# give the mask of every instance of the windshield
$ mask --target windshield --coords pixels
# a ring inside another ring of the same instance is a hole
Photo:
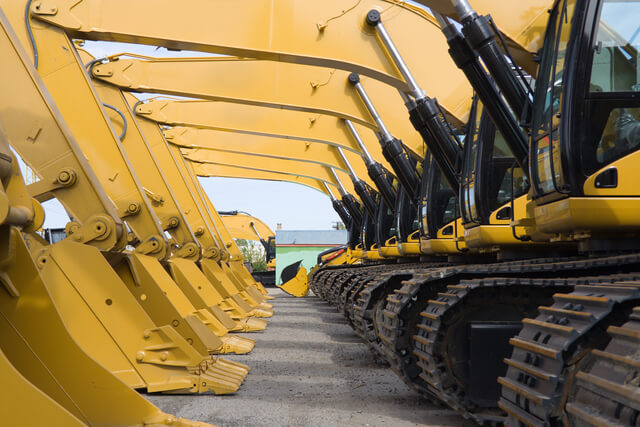
[[[640,1],[618,1],[602,1],[593,49],[593,57],[589,89],[592,96],[598,99],[614,98],[616,93],[624,96],[624,93],[640,91],[640,70],[638,66],[640,42],[640,20]],[[592,172],[638,149],[640,145],[640,108],[615,107],[607,111],[604,127],[598,134],[600,138],[592,142],[596,145],[591,151],[596,159],[587,159],[587,165],[594,165],[586,171]]]

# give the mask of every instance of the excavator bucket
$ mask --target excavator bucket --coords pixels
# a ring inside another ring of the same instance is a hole
[[[225,298],[230,298],[233,302],[237,306],[250,316],[256,317],[267,318],[273,316],[273,311],[259,307],[257,303],[245,292],[239,292],[230,279],[231,275],[227,275],[220,264],[215,261],[208,259],[202,259],[200,264],[205,275],[221,292]]]
[[[97,249],[65,239],[40,251],[36,258],[42,274],[69,332],[85,351],[130,386],[137,389],[145,389],[150,392],[197,393],[212,391],[217,394],[233,393],[239,388],[249,369],[221,359],[213,359],[205,353],[198,352],[178,330],[188,322],[179,317],[162,326],[156,325],[136,300],[143,302],[154,296],[145,294],[133,295]],[[39,243],[35,237],[28,235],[30,248],[38,247]],[[209,339],[218,338],[210,333]],[[201,328],[200,333],[207,329]]]
[[[12,392],[4,393],[0,402],[0,408],[4,415],[4,421],[9,425],[19,425],[25,422],[25,416],[26,411],[19,408],[38,408],[38,410],[30,413],[29,422],[38,425],[50,425],[83,426],[84,423],[28,381],[10,362],[0,350],[0,371],[5,389]]]
[[[225,325],[230,331],[247,332],[261,331],[266,329],[267,324],[266,320],[251,317],[239,318],[234,318],[234,310],[228,306],[223,306],[224,300],[222,296],[218,293],[195,263],[185,259],[176,258],[168,262],[169,269],[174,279],[183,292],[196,308],[210,310],[219,320],[225,321]]]
[[[2,225],[0,232],[2,266],[0,300],[0,347],[3,353],[0,359],[0,367],[5,388],[1,398],[4,420],[7,425],[20,425],[25,423],[25,413],[29,416],[28,423],[41,425],[129,425],[204,426],[209,424],[192,422],[165,414],[136,392],[83,350],[69,332],[70,323],[63,320],[58,310],[59,306],[52,297],[58,290],[46,282],[31,258],[20,231]],[[96,336],[95,344],[99,351],[104,350]],[[192,374],[194,388],[197,374]]]
[[[245,354],[251,351],[255,345],[255,341],[251,339],[228,335],[229,330],[235,326],[235,322],[225,315],[205,309],[197,309],[156,258],[134,253],[125,255],[121,261],[113,266],[116,271],[126,284],[132,294],[136,295],[142,306],[156,324],[171,325],[189,342],[202,353],[225,354],[230,353]]]
[[[309,290],[309,283],[306,270],[302,265],[301,267],[302,259],[284,268],[281,274],[282,285],[278,286],[280,289],[289,294],[296,297],[302,297],[306,296]]]

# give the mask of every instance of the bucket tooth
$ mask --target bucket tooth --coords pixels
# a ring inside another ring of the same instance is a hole
[[[250,371],[250,367],[248,365],[238,362],[223,358],[214,359],[215,363],[219,365],[232,370],[235,372],[241,373],[245,375]]]
[[[236,327],[231,331],[238,332],[249,332],[262,331],[266,329],[267,325],[267,320],[261,319],[250,317],[251,318],[239,319],[236,323]]]
[[[238,354],[248,354],[254,348],[255,344],[255,340],[250,339],[234,335],[227,335],[221,338],[224,344],[223,350],[223,354],[233,353]]]
[[[228,394],[236,392],[243,382],[249,370],[248,366],[227,360],[219,358],[208,360],[201,365],[200,369],[193,373],[198,375],[197,382],[198,393],[203,393],[211,391],[217,394]]]
[[[256,282],[252,285],[261,293],[262,293],[264,299],[269,300],[275,298],[272,296],[268,295],[268,292],[264,286],[261,282]]]
[[[265,296],[256,288],[252,286],[247,286],[243,288],[244,293],[245,293],[249,300],[254,300],[255,304],[259,304],[265,301]]]
[[[161,414],[159,415],[145,420],[142,424],[146,427],[213,427],[211,424],[180,418],[165,414]]]
[[[252,309],[249,313],[252,317],[267,318],[272,317],[274,313],[272,311],[255,308],[256,309]]]
[[[257,307],[264,310],[272,310],[273,308],[273,304],[262,302]]]

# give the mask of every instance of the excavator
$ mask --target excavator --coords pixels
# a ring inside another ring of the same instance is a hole
[[[268,269],[272,272],[275,267],[275,233],[260,219],[245,212],[234,210],[236,211],[218,211],[225,224],[231,233],[234,239],[243,239],[251,241],[258,241],[262,245],[265,252],[265,261]],[[255,272],[251,273],[255,276]],[[273,282],[270,284],[273,286]]]
[[[141,301],[147,301],[151,295],[162,299],[167,307],[173,307],[174,311],[183,317],[187,316],[184,323],[191,321],[191,325],[197,333],[204,346],[205,351],[217,351],[219,347],[214,347],[213,335],[206,336],[209,341],[205,343],[206,330],[199,326],[200,322],[210,330],[214,330],[212,319],[205,311],[197,311],[202,318],[192,317],[187,313],[195,308],[187,303],[184,299],[180,301],[180,292],[173,292],[176,288],[165,274],[154,265],[152,258],[148,260],[137,254],[153,254],[156,259],[163,260],[170,255],[169,245],[176,245],[176,249],[184,250],[183,255],[194,257],[193,245],[188,244],[192,242],[184,243],[185,236],[189,237],[185,230],[181,230],[182,238],[176,236],[175,241],[184,240],[180,243],[170,242],[163,237],[163,230],[178,228],[174,218],[168,218],[168,222],[163,223],[157,216],[156,210],[151,207],[152,201],[159,204],[161,200],[154,191],[143,191],[134,174],[123,151],[114,151],[112,147],[118,144],[106,143],[110,139],[114,139],[115,134],[112,129],[108,129],[104,133],[96,132],[104,140],[105,144],[99,143],[94,145],[105,149],[96,153],[90,151],[86,146],[83,151],[91,153],[93,162],[97,165],[108,164],[117,171],[115,175],[106,174],[107,167],[98,168],[99,177],[111,199],[116,201],[120,212],[116,215],[111,214],[110,217],[117,225],[121,219],[126,218],[127,227],[133,230],[128,234],[122,234],[126,239],[127,244],[136,247],[136,252],[129,257],[117,258],[114,253],[113,258],[108,258],[113,269],[131,290],[131,284],[133,283],[149,292],[136,295]],[[79,97],[87,108],[79,108],[85,115],[75,115],[60,96],[62,87],[56,80],[47,77],[52,76],[46,71],[51,67],[50,63],[51,59],[65,61],[69,64],[68,70],[72,73],[77,73],[77,58],[58,58],[50,54],[49,46],[58,43],[66,43],[69,48],[65,50],[73,54],[73,47],[61,32],[48,32],[48,37],[40,39],[50,41],[50,45],[40,43],[40,50],[39,50],[32,30],[46,33],[49,29],[37,28],[32,29],[28,17],[26,23],[27,33],[31,37],[36,48],[36,65],[40,66],[40,74],[44,77],[49,90],[63,107],[66,117],[71,120],[74,132],[82,136],[87,129],[104,129],[104,120],[100,121],[104,114],[91,113],[96,110],[96,102],[97,98],[85,90],[86,94],[85,98]],[[81,241],[105,240],[102,235],[105,230],[115,228],[99,221],[92,233],[100,233],[97,239],[83,230],[82,225],[69,227],[67,235],[75,235],[73,239]],[[75,186],[77,177],[75,168],[70,167],[63,170],[59,175],[53,189],[40,185],[44,199],[51,192],[65,186]],[[164,313],[156,306],[150,304],[144,309],[155,322],[162,322],[161,317]],[[22,146],[23,155],[39,174],[43,168],[35,167],[38,162],[24,146]],[[231,371],[235,368],[239,375],[242,375],[243,365],[226,363],[227,370]],[[108,103],[107,108],[123,115],[123,120],[127,121],[123,112],[124,108],[118,108]],[[242,298],[248,303],[252,297],[249,292],[239,289]],[[66,205],[76,218],[78,208],[73,209],[69,207],[74,203],[65,199]],[[30,245],[34,251],[43,246],[41,241],[39,246],[37,239]],[[145,353],[138,352],[136,357],[139,363],[145,360]],[[47,256],[41,254],[39,259],[42,264],[46,264]],[[217,367],[224,367],[225,363],[219,358],[216,362]],[[147,380],[146,389],[160,391],[161,387],[153,389]],[[105,299],[107,307],[113,305],[113,300],[109,298]],[[126,132],[122,131],[120,138],[122,142],[126,137]],[[84,128],[80,125],[79,118],[85,118]],[[167,355],[162,354],[160,360],[167,361]],[[171,321],[173,326],[177,327],[181,322]],[[61,263],[60,259],[72,258],[65,256],[60,256],[57,262]],[[211,277],[215,277],[215,268],[212,267]],[[183,335],[189,333],[183,329],[178,331]],[[209,208],[206,201],[202,199],[205,208]],[[101,157],[109,161],[98,162]],[[37,132],[31,139],[35,140],[38,136]],[[189,344],[194,345],[193,339],[189,339]],[[238,299],[234,299],[235,304],[240,305]],[[48,183],[48,178],[39,182]],[[101,249],[108,249],[109,245],[101,247]],[[78,153],[78,147],[71,147]],[[73,270],[69,266],[63,270]],[[59,244],[56,249],[66,245]],[[163,225],[163,229],[158,228],[159,224]],[[124,238],[120,237],[118,241],[122,242]],[[228,299],[238,295],[229,295]],[[233,277],[232,272],[226,276]],[[38,9],[41,5],[33,5]],[[68,78],[75,79],[70,74]],[[36,186],[34,193],[38,194]],[[192,189],[192,194],[198,189]],[[82,77],[78,81],[82,84]],[[107,97],[103,93],[100,97]],[[98,104],[98,111],[102,108]],[[98,263],[97,258],[93,263]],[[59,78],[61,74],[54,76]],[[192,237],[197,233],[191,233]],[[143,275],[137,275],[143,271]],[[122,166],[112,167],[119,164]],[[202,369],[202,362],[199,368]],[[165,391],[171,388],[164,388]],[[43,250],[46,255],[47,250]],[[158,292],[161,288],[163,292]],[[180,280],[175,278],[176,282]],[[113,334],[113,330],[109,331]]]
[[[120,276],[101,252],[115,256],[128,244],[135,244],[128,236],[121,216],[112,200],[123,200],[114,193],[110,197],[90,167],[80,148],[57,109],[53,109],[50,92],[31,65],[15,36],[6,41],[6,58],[20,76],[6,82],[6,93],[21,91],[23,106],[8,97],[4,98],[5,130],[16,151],[39,176],[40,180],[30,186],[29,191],[35,198],[43,201],[56,196],[75,219],[67,227],[68,239],[49,246],[36,235],[25,236],[32,254],[37,259],[41,273],[56,290],[55,299],[62,317],[69,325],[69,331],[83,349],[132,387],[156,391],[203,392],[209,390],[224,393],[236,391],[249,369],[243,364],[212,358],[209,354],[229,351],[234,342],[224,343],[215,318],[208,311],[195,309],[185,304],[181,313],[177,307],[160,314],[147,311],[137,302],[153,299],[154,294],[144,294],[144,298],[136,298],[129,292],[130,280],[138,280],[141,287],[152,286],[147,269],[156,274],[169,294],[171,281],[163,268],[154,267],[155,255],[168,253],[163,239],[144,239],[139,249],[126,256],[124,265],[137,270],[122,271]],[[239,339],[239,344],[246,352],[253,340]],[[25,111],[37,118],[35,131]],[[126,209],[143,209],[131,199]],[[38,142],[46,144],[47,150],[40,149]],[[51,161],[52,153],[58,153],[55,162]],[[121,174],[124,180],[129,169],[123,170]],[[17,120],[15,114],[24,115],[23,120]]]
[[[408,181],[403,183],[405,187],[409,187],[410,191],[415,191],[415,179],[412,179],[407,176],[405,176],[403,181]],[[387,141],[392,141],[392,138],[388,137],[390,136],[389,134],[385,132],[385,136]],[[359,81],[356,81],[357,84],[360,84]],[[407,182],[411,185],[406,185],[407,183]],[[368,111],[371,111],[370,107]],[[409,182],[413,180],[413,183]],[[358,92],[362,92],[361,90]],[[401,168],[398,169],[402,170]]]
[[[501,419],[512,425],[535,425],[561,423],[603,425],[637,423],[637,414],[633,379],[635,370],[632,358],[637,349],[637,254],[633,247],[635,225],[623,214],[633,201],[633,189],[621,194],[617,180],[624,164],[633,154],[634,114],[624,115],[633,108],[634,63],[633,30],[626,27],[626,37],[612,28],[622,15],[633,15],[634,1],[610,6],[605,2],[554,1],[541,52],[535,90],[527,88],[516,61],[506,59],[489,19],[478,14],[466,1],[455,1],[463,31],[441,15],[439,19],[453,55],[476,90],[491,121],[480,128],[477,142],[480,146],[493,139],[483,159],[499,159],[506,143],[511,155],[505,159],[512,166],[483,172],[485,161],[473,158],[483,152],[466,149],[475,167],[474,186],[481,185],[482,172],[494,180],[507,170],[511,187],[511,211],[505,214],[514,237],[527,245],[523,253],[530,257],[536,252],[528,249],[545,240],[551,258],[540,257],[484,265],[479,271],[469,266],[440,269],[424,279],[433,287],[445,278],[446,287],[434,294],[418,314],[413,344],[418,376],[426,385],[426,393],[480,422],[498,421],[487,408],[496,404],[480,381],[495,381],[497,369],[491,370],[474,344],[474,336],[497,349],[500,344],[489,332],[499,318],[504,326],[505,359],[495,392],[499,394],[498,406],[507,417]],[[423,287],[415,275],[387,299],[382,321],[402,313],[401,305],[409,306],[421,297],[416,288]],[[507,332],[509,307],[524,307],[545,288],[550,302],[511,317],[513,332]],[[524,209],[514,209],[515,189],[530,182]],[[482,314],[482,298],[490,301],[492,311],[505,306],[501,316]],[[492,79],[479,79],[481,68],[472,68],[479,54]],[[589,154],[600,161],[599,167],[584,169],[584,158]],[[520,125],[528,130],[523,149],[517,150]],[[604,153],[616,145],[627,147],[609,158]],[[578,54],[592,67],[579,67]],[[614,51],[623,56],[614,68]],[[468,201],[467,212],[471,212],[477,199]],[[617,212],[611,217],[597,206],[607,206],[606,212]],[[498,95],[493,101],[485,95],[492,92]],[[492,360],[502,363],[494,351]],[[590,188],[613,189],[594,192]],[[516,302],[526,294],[527,302]],[[477,186],[469,194],[482,191]],[[470,342],[466,351],[462,340]],[[605,114],[597,115],[599,105]]]
[[[623,27],[621,16],[633,16],[633,2],[622,3],[628,10],[604,9],[607,2],[558,0],[546,6],[551,12],[544,40],[536,25],[519,34],[525,41],[518,52],[531,60],[520,63],[510,52],[518,33],[495,31],[503,24],[480,15],[465,1],[452,2],[462,30],[433,8],[445,37],[429,46],[437,58],[446,38],[453,58],[473,86],[495,128],[502,134],[513,158],[509,172],[512,205],[499,219],[514,237],[505,242],[520,249],[496,252],[490,244],[491,228],[459,236],[456,219],[448,239],[462,253],[422,262],[417,266],[385,275],[385,266],[316,270],[318,289],[346,290],[346,298],[365,297],[368,290],[395,281],[377,302],[373,316],[375,332],[392,367],[426,394],[478,421],[536,425],[563,422],[607,423],[636,421],[633,351],[637,350],[635,264],[634,189],[621,184],[634,155],[634,102],[635,35],[621,36],[627,29],[613,30],[614,23]],[[202,15],[224,17],[207,35],[192,34],[172,43],[172,47],[330,67],[353,73],[348,80],[371,116],[365,122],[380,134],[390,164],[397,175],[397,189],[407,192],[427,210],[434,199],[416,197],[428,166],[437,165],[443,180],[455,190],[459,185],[457,170],[450,160],[459,154],[455,128],[467,123],[466,133],[471,136],[470,96],[464,104],[451,102],[451,81],[464,81],[456,71],[437,85],[421,85],[431,91],[428,98],[418,84],[429,71],[410,48],[417,37],[427,40],[419,30],[424,14],[403,3],[362,1],[347,10],[330,1],[308,7],[293,8],[295,1],[261,6],[274,18],[268,23],[252,19],[245,7],[226,8],[221,4],[215,14],[202,13],[208,5],[193,1],[177,14],[199,5],[199,15],[183,20],[193,28]],[[100,25],[90,25],[92,0],[75,3],[73,12],[61,2],[34,2],[30,12],[38,19],[63,28],[74,36],[161,44],[168,38],[156,29],[172,27],[162,19],[128,21],[112,11],[147,7],[144,2],[131,6],[115,1],[102,10]],[[434,160],[428,163],[424,150],[409,155],[386,128],[367,94],[375,78],[396,88],[409,108],[410,119],[422,141],[398,124],[410,148],[425,144]],[[234,38],[238,31],[228,27],[241,18],[256,38]],[[525,203],[515,209],[516,188],[529,184]],[[522,69],[536,78],[535,90],[526,88]],[[531,69],[533,54],[542,46],[539,70]],[[295,22],[296,37],[290,37],[281,22]],[[499,410],[495,390],[486,387],[500,376]],[[465,251],[459,245],[473,235],[478,241]],[[272,35],[269,47],[262,44],[264,30]],[[533,248],[552,248],[544,259]],[[338,12],[317,22],[330,7]],[[479,161],[474,179],[487,167]],[[486,357],[487,342],[496,353]],[[469,116],[455,124],[450,116],[464,117]],[[510,40],[497,42],[502,34]]]

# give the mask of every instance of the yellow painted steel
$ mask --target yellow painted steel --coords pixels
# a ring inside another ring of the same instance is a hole
[[[223,57],[209,58],[165,58],[148,60],[134,59],[118,59],[92,66],[93,76],[129,91],[161,93],[216,101],[220,101],[304,112],[308,115],[305,122],[325,120],[328,127],[337,119],[347,119],[373,130],[377,129],[375,122],[348,81],[349,72],[327,68],[277,62]],[[395,88],[372,78],[362,77],[362,83],[389,130],[417,155],[423,156],[423,141],[408,121],[408,114],[402,99]],[[464,103],[456,109],[467,113],[471,93],[467,91],[461,99]],[[454,123],[460,125],[466,118],[453,114]],[[362,131],[369,141],[376,138],[371,131]],[[311,84],[319,80],[325,84],[314,89]],[[176,78],[176,76],[190,76],[187,78]]]
[[[191,0],[181,2],[179,9],[169,0],[156,1],[142,0],[134,3],[124,0],[42,0],[30,8],[34,17],[62,27],[75,38],[149,44],[177,49],[208,52],[251,58],[333,68],[356,72],[377,79],[404,91],[409,91],[406,83],[399,78],[399,73],[380,47],[380,42],[375,33],[365,22],[365,16],[372,9],[380,10],[386,27],[421,87],[432,87],[432,96],[437,97],[445,109],[455,116],[470,103],[470,88],[448,55],[446,43],[434,19],[425,10],[394,0],[362,0],[347,4],[342,0],[328,0],[310,3],[306,0],[259,0],[243,3],[221,1]],[[416,43],[427,45],[430,53],[426,56],[423,49],[416,49]],[[323,84],[328,76],[317,80]],[[442,59],[435,63],[432,58]]]
[[[580,240],[612,232],[637,232],[640,228],[640,221],[637,214],[640,203],[638,185],[640,178],[640,170],[637,163],[640,158],[640,152],[636,151],[625,156],[592,173],[586,180],[583,186],[584,197],[572,197],[545,203],[541,201],[534,203],[535,225],[540,231],[553,234],[555,240]],[[596,187],[596,178],[608,169],[616,169],[618,176],[617,185],[612,188]]]
[[[548,12],[552,7],[555,0],[520,0],[516,1],[506,0],[472,0],[470,5],[480,14],[485,15],[490,14],[503,35],[511,53],[518,64],[522,66],[530,73],[535,74],[537,70],[537,64],[533,61],[535,53],[540,50],[548,19]],[[418,3],[428,7],[442,14],[447,15],[459,20],[451,1],[452,0],[414,0]]]
[[[269,237],[275,236],[275,232],[271,230],[268,225],[258,218],[244,213],[239,212],[238,214],[230,215],[221,214],[220,216],[234,239],[242,239],[255,241],[261,239],[268,240]]]
[[[125,280],[132,293],[139,295],[155,292],[156,297],[152,300],[141,300],[141,304],[156,322],[162,323],[171,320],[167,318],[174,311],[186,320],[180,324],[189,324],[199,333],[198,342],[202,344],[207,343],[204,348],[214,352],[231,353],[246,353],[252,349],[255,341],[226,334],[231,330],[245,330],[246,328],[236,323],[226,313],[206,307],[196,305],[193,301],[183,295],[184,291],[169,278],[160,265],[146,262],[138,257],[134,256],[126,262],[122,260],[118,263],[120,276],[133,280]],[[133,166],[137,170],[145,192],[152,201],[152,206],[162,220],[163,228],[172,235],[175,246],[168,263],[177,258],[184,258],[190,262],[198,262],[201,256],[200,246],[183,213],[147,142],[142,134],[125,97],[117,88],[97,82],[96,89],[102,100],[118,109],[125,119],[128,125],[122,144]],[[212,339],[211,333],[221,339]],[[113,113],[118,119],[123,120],[118,114]],[[203,331],[202,324],[206,327]]]
[[[158,259],[166,259],[169,255],[169,248],[158,218],[155,214],[125,153],[114,130],[104,112],[105,108],[98,98],[89,80],[73,44],[66,34],[59,29],[42,23],[35,23],[32,27],[33,33],[38,45],[39,59],[38,72],[75,138],[110,199],[116,206],[117,211],[132,233],[129,237],[129,244],[136,246],[136,252],[150,255]],[[18,33],[25,33],[24,41],[26,42],[26,30],[23,17],[16,21],[10,16],[11,23]]]
[[[275,170],[262,168],[261,165],[254,167],[239,165],[220,164],[211,162],[203,163],[185,157],[185,159],[191,166],[197,176],[206,177],[225,176],[220,174],[228,171],[229,176],[252,179],[261,179],[292,182],[310,186],[326,193],[323,188],[319,188],[322,182],[329,184],[333,195],[340,199],[340,194],[333,177],[327,170],[318,168],[314,171],[319,175],[312,175],[307,173],[307,171],[300,167],[292,171],[284,170]],[[347,176],[343,176],[345,187],[347,188],[350,181]],[[288,163],[300,166],[299,161],[297,164],[292,161]],[[229,172],[232,168],[233,172]]]
[[[262,180],[284,182],[288,182],[305,186],[311,188],[328,195],[327,191],[323,184],[324,181],[312,178],[298,176],[284,172],[272,172],[255,169],[225,165],[211,164],[213,163],[204,164],[187,160],[196,175],[202,177],[218,177]],[[338,190],[335,186],[331,185],[329,188],[333,197],[340,198]]]
[[[536,226],[542,232],[556,235],[563,240],[579,240],[595,236],[599,233],[615,231],[620,232],[627,232],[636,231],[640,228],[638,222],[637,213],[640,206],[640,200],[636,197],[572,197],[534,207]]]
[[[295,277],[283,284],[278,286],[278,288],[290,295],[297,297],[304,297],[308,294],[309,288],[309,282],[306,268],[301,265],[297,272]]]
[[[30,238],[30,250],[37,258],[45,279],[56,284],[55,301],[76,299],[73,304],[61,305],[61,314],[66,323],[73,319],[80,327],[71,332],[80,345],[102,364],[123,375],[123,379],[132,386],[165,391],[180,390],[197,392],[210,389],[226,392],[241,385],[235,379],[236,368],[226,369],[223,364],[208,364],[207,353],[199,353],[171,326],[156,325],[145,313],[97,249],[82,243],[105,240],[113,244],[120,244],[116,238],[120,219],[96,177],[84,172],[90,170],[77,142],[63,123],[42,82],[19,46],[16,37],[7,32],[7,22],[3,21],[2,53],[7,65],[11,64],[12,74],[3,79],[1,86],[7,97],[3,97],[0,113],[13,120],[6,121],[7,134],[28,164],[42,177],[53,172],[63,180],[35,184],[34,189],[57,196],[80,223],[66,226],[70,238],[51,246],[35,238]],[[166,355],[165,360],[153,358],[137,358],[135,354],[148,348],[142,339],[145,331],[151,331],[150,339],[164,342],[176,349],[176,354]],[[120,303],[110,310],[98,310],[110,297],[99,299],[101,294],[118,293]],[[88,218],[75,217],[76,213],[85,214],[90,210],[81,206],[93,198],[98,199],[93,209],[103,209]],[[224,375],[227,371],[234,375],[233,380],[220,385],[215,383],[215,376]],[[128,327],[123,327],[121,317],[134,319]],[[206,368],[202,376],[192,373],[200,369],[204,360]],[[59,159],[65,159],[65,169],[56,169]],[[105,250],[110,249],[109,245],[99,244],[98,248]],[[89,293],[78,300],[80,290]],[[201,386],[185,386],[194,382]],[[78,193],[84,191],[85,199]]]
[[[3,374],[3,388],[0,394],[3,412],[3,421],[8,425],[38,424],[57,425],[140,425],[201,426],[207,425],[177,418],[163,413],[82,350],[76,339],[69,334],[68,325],[59,314],[59,301],[54,302],[53,293],[61,291],[42,279],[43,258],[39,258],[36,265],[31,257],[29,248],[20,230],[29,231],[40,227],[44,219],[41,207],[29,197],[16,159],[10,151],[8,139],[1,124],[5,118],[2,110],[0,117],[0,202],[3,209],[0,221],[0,283],[3,289],[0,293],[0,369]],[[7,44],[16,38],[0,9],[0,47],[6,59],[13,57]],[[6,76],[6,80],[15,80],[15,76]],[[12,71],[19,72],[21,68],[15,67]],[[96,250],[89,246],[77,244],[86,248]],[[56,129],[49,124],[47,129]],[[150,337],[155,331],[149,330]]]
[[[25,242],[18,231],[4,228],[2,245],[11,245],[13,251],[10,258],[3,257],[3,284],[10,283],[17,294],[2,292],[0,296],[0,346],[15,368],[36,386],[77,418],[89,425],[140,425],[203,426],[207,424],[190,422],[163,413],[123,382],[108,371],[100,360],[93,358],[78,346],[76,337],[69,333],[70,322],[62,319],[58,311],[60,302],[52,298],[52,292],[57,292],[56,286],[45,280],[31,258]],[[10,420],[13,412],[24,417],[25,412],[16,410],[28,402],[23,401],[5,414]],[[207,375],[193,372],[191,381],[211,382]],[[30,419],[35,420],[40,414],[41,408],[29,407],[24,411],[35,412]],[[158,331],[149,329],[150,341],[162,342],[156,335]],[[71,425],[72,420],[67,417],[65,425]],[[180,388],[195,385],[183,383]],[[4,389],[13,395],[18,391]],[[25,301],[38,301],[38,304],[30,304]],[[54,417],[45,424],[54,424]],[[141,343],[144,339],[141,334],[138,339]],[[171,354],[167,359],[175,362]],[[5,403],[11,400],[2,396]],[[202,364],[203,371],[209,370]],[[181,367],[175,367],[176,374]],[[181,374],[174,378],[184,378]]]
[[[164,131],[165,138],[173,144],[180,146],[182,154],[192,161],[226,163],[228,158],[235,159],[234,154],[241,154],[242,159],[248,159],[242,164],[251,167],[268,167],[270,159],[281,160],[294,160],[298,162],[307,163],[314,168],[318,165],[332,168],[347,174],[349,170],[336,148],[325,144],[306,142],[286,138],[258,135],[250,135],[206,129],[198,129],[186,127],[175,127]],[[375,185],[368,175],[366,166],[360,155],[349,151],[343,151],[356,175],[371,186]],[[309,167],[307,173],[312,172],[313,168]],[[227,164],[240,164],[231,162]],[[347,180],[352,179],[347,176]]]
[[[118,59],[92,66],[93,76],[129,91],[148,92],[182,96],[304,112],[308,115],[305,122],[325,120],[329,126],[336,119],[348,119],[357,124],[368,127],[372,130],[376,129],[375,122],[348,81],[349,71],[270,61],[215,57],[211,58],[166,58],[146,60],[136,59]],[[423,144],[420,136],[407,122],[408,114],[402,100],[395,88],[372,78],[363,77],[362,82],[389,130],[418,155],[422,155]],[[368,141],[375,137],[371,131],[365,131]],[[312,84],[319,81],[325,84],[314,89]],[[190,76],[187,78],[176,78],[176,76]],[[332,119],[322,117],[329,115]]]
[[[178,163],[188,181],[192,184],[192,189],[199,198],[199,202],[203,205],[204,211],[212,221],[227,251],[222,254],[228,254],[228,259],[222,258],[220,266],[234,282],[240,293],[251,306],[255,305],[266,313],[274,313],[271,311],[272,305],[264,302],[267,299],[273,299],[266,295],[267,291],[262,285],[253,278],[244,265],[244,261],[242,254],[222,220],[203,189],[194,172],[189,168],[189,164],[185,162],[184,157],[180,155],[179,147],[174,146],[170,146]]]
[[[49,425],[82,426],[87,425],[77,418],[54,400],[36,387],[30,382],[17,370],[0,349],[0,373],[3,379],[3,386],[6,390],[1,393],[0,409],[3,413],[3,421],[9,425],[22,425],[27,420],[35,425]]]
[[[222,353],[246,353],[253,348],[255,341],[226,335],[230,329],[224,326],[224,321],[216,318],[211,312],[204,310],[196,310],[166,272],[157,260],[133,254],[117,263],[112,260],[113,266],[133,294],[155,295],[154,299],[148,298],[140,303],[156,324],[171,324],[176,318],[181,320],[176,328],[197,349],[205,355],[209,352]],[[120,91],[108,85],[97,84],[103,103],[117,109],[119,118],[120,113],[131,126],[122,136],[122,144],[118,144],[119,151],[126,156],[125,147],[129,147],[129,152],[138,158],[138,170],[143,172],[148,187],[139,186],[147,197],[147,202],[154,214],[160,204],[174,212],[161,220],[156,217],[157,226],[163,231],[167,229],[164,225],[171,221],[180,221],[175,204],[170,206],[169,200],[173,200],[173,196],[149,152],[138,129],[133,122],[133,116]],[[199,259],[196,243],[191,240],[186,243],[187,255],[195,260]],[[192,231],[183,229],[182,234],[188,234],[190,238],[194,237]],[[86,61],[93,59],[85,52],[80,52]],[[158,202],[157,194],[164,194],[162,203]],[[111,159],[103,155],[101,160],[106,163]],[[149,178],[154,170],[161,175]],[[121,168],[115,163],[113,170],[117,171]],[[126,157],[129,167],[133,167],[131,161]],[[160,191],[154,194],[152,187]],[[148,229],[155,228],[149,224]],[[237,344],[232,347],[231,342]]]
[[[247,319],[247,316],[255,314],[269,315],[269,312],[262,312],[251,307],[239,296],[231,281],[222,271],[218,263],[224,251],[224,245],[219,237],[217,230],[201,204],[185,173],[178,164],[182,157],[178,158],[174,155],[156,123],[142,118],[137,118],[138,124],[167,180],[171,183],[171,187],[185,215],[186,219],[197,238],[203,251],[203,257],[200,262],[203,271],[215,289],[216,300],[207,300],[207,306],[220,305],[235,320],[250,329],[262,327],[264,330],[264,322],[261,326],[251,319]],[[130,104],[135,103],[135,99],[130,99]],[[216,274],[209,274],[212,270]],[[209,268],[205,269],[206,264]]]
[[[227,165],[241,167],[270,172],[275,172],[286,171],[286,173],[323,181],[337,186],[335,178],[330,172],[329,167],[305,161],[290,159],[271,158],[244,153],[216,152],[212,159],[208,159],[202,160],[201,153],[192,154],[190,149],[184,149],[172,144],[173,147],[192,163],[202,163],[206,164],[210,163]],[[356,197],[352,182],[348,174],[341,170],[335,170],[338,177],[348,193],[352,194]],[[173,141],[168,139],[169,143]]]
[[[168,126],[184,126],[233,132],[244,134],[254,134],[276,136],[307,142],[331,145],[359,153],[360,149],[349,132],[343,120],[333,116],[312,114],[302,111],[268,108],[246,104],[200,100],[169,100],[156,98],[140,104],[134,109],[137,114]],[[373,158],[380,163],[391,169],[383,155],[377,137],[355,122],[355,126]]]

